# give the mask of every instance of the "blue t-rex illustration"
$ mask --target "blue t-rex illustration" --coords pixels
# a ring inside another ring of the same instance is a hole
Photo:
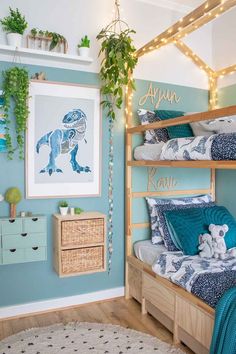
[[[39,153],[40,148],[44,145],[48,145],[51,149],[49,156],[49,161],[47,166],[40,171],[40,173],[48,173],[51,177],[52,173],[62,173],[62,170],[56,166],[56,158],[61,154],[65,154],[70,153],[71,158],[70,161],[73,171],[78,173],[83,172],[91,172],[90,167],[86,166],[84,167],[80,166],[76,159],[77,154],[78,150],[78,142],[83,139],[84,139],[87,126],[87,118],[85,114],[82,110],[78,109],[74,109],[68,112],[64,117],[62,121],[64,129],[56,129],[52,131],[41,137],[37,143],[36,148],[36,152]]]

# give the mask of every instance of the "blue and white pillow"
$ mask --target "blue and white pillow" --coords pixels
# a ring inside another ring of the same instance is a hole
[[[169,138],[168,132],[166,128],[158,128],[160,129],[155,129],[147,130],[144,135],[144,143],[147,144],[157,144],[161,142],[166,142],[170,139]],[[137,112],[139,118],[142,125],[144,125],[155,122],[162,120],[152,111],[149,111],[144,109],[139,109]]]
[[[164,215],[164,211],[180,209],[187,205],[190,207],[193,207],[193,205],[205,205],[212,202],[212,199],[210,195],[201,195],[203,196],[192,197],[178,198],[172,199],[146,198],[148,206],[150,218],[151,225],[152,239],[152,244],[163,244],[163,242],[169,251],[176,251],[177,249],[172,240],[168,228]]]

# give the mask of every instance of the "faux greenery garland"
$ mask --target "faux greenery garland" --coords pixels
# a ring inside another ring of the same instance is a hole
[[[106,55],[102,61],[100,72],[100,76],[102,83],[101,92],[105,98],[101,103],[104,108],[108,109],[108,118],[114,120],[116,116],[115,112],[116,108],[121,109],[124,96],[124,85],[131,85],[135,90],[134,80],[128,74],[132,74],[138,60],[134,54],[136,50],[133,44],[133,41],[130,35],[136,32],[128,28],[118,33],[112,32],[108,26],[98,34],[97,39],[102,40],[101,49],[99,55],[104,54]]]
[[[11,121],[9,117],[9,114],[11,106],[11,98],[13,99],[14,105],[14,110],[16,131],[16,135],[17,145],[19,149],[19,158],[22,159],[24,158],[24,135],[26,130],[29,111],[28,110],[29,84],[29,79],[27,69],[17,67],[13,67],[3,72],[3,85],[4,107],[4,114],[6,121],[6,142],[8,154],[8,158],[12,160],[15,149],[14,150],[12,143],[12,137],[10,133],[10,125]]]

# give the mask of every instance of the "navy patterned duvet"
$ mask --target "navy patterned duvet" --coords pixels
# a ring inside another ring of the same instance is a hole
[[[209,305],[214,308],[221,297],[229,288],[236,287],[236,258],[229,255],[223,260],[211,258],[211,259],[202,258],[198,255],[194,256],[186,256],[181,252],[163,252],[160,256],[153,264],[152,268],[155,273],[168,279],[174,283],[182,287],[200,298]]]
[[[161,155],[160,159],[163,160],[236,160],[236,133],[224,133],[222,134],[216,134],[209,137],[202,136],[183,138],[178,138],[170,140],[163,146]]]

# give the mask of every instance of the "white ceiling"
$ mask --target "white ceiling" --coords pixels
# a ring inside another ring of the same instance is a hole
[[[187,12],[188,12],[201,5],[204,1],[205,0],[137,0],[139,1],[151,4],[157,6],[164,7],[176,10],[176,11]]]

